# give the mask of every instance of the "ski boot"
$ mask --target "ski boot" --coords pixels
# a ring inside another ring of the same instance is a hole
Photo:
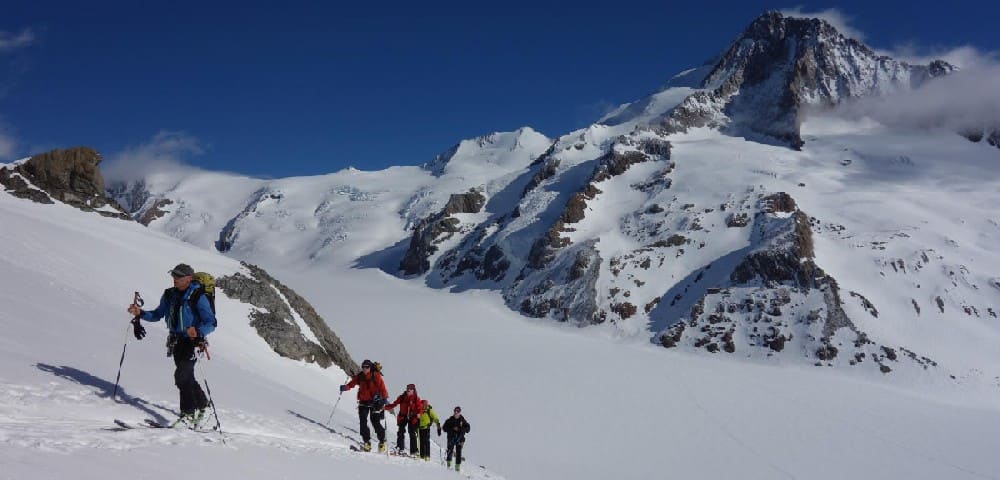
[[[386,445],[385,442],[380,442],[378,445],[378,452],[381,453],[385,453],[386,449]]]
[[[452,466],[452,462],[449,458],[449,460],[447,460],[447,468],[449,468],[449,470]]]
[[[362,450],[366,452],[370,452],[372,448],[370,443],[367,442],[363,444],[362,449]]]
[[[205,420],[206,409],[199,409],[192,414],[191,419],[191,428],[196,429],[200,427],[202,422]]]
[[[460,465],[462,464],[456,463],[455,466],[455,470],[456,472],[460,472]]]
[[[173,422],[167,427],[172,428],[176,428],[185,425],[190,426],[194,420],[194,412],[189,412],[187,413],[183,413]]]

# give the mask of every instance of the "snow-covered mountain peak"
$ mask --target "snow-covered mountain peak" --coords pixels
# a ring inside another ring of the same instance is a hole
[[[792,89],[798,101],[806,103],[837,102],[846,96],[859,96],[872,93],[880,93],[889,88],[916,87],[929,78],[954,71],[955,67],[939,59],[928,66],[912,66],[877,53],[860,41],[845,36],[824,19],[785,16],[778,12],[767,12],[751,22],[741,35],[731,44],[702,83],[702,88],[715,90],[727,84],[730,89],[737,89],[743,84],[755,84],[782,77],[788,80],[785,86]],[[879,73],[887,73],[888,77],[879,78]]]
[[[639,124],[659,125],[671,132],[685,131],[689,128],[707,126],[721,129],[729,134],[755,140],[800,148],[803,142],[799,130],[802,119],[799,111],[804,107],[829,107],[848,100],[919,88],[929,80],[956,71],[957,67],[938,59],[926,65],[913,65],[879,54],[858,40],[846,37],[824,19],[786,16],[778,12],[767,12],[754,20],[718,57],[699,67],[683,71],[670,79],[665,86],[651,96],[622,106],[598,121],[606,125]]]
[[[454,175],[464,175],[487,169],[494,172],[515,171],[524,168],[551,144],[551,139],[529,127],[525,126],[511,132],[494,132],[471,139],[463,140],[446,151],[438,155],[431,161],[422,166],[438,177],[449,174]]]

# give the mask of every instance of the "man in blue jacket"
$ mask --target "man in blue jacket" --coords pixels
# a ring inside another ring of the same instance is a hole
[[[134,304],[128,308],[129,313],[146,321],[153,322],[166,318],[169,335],[167,343],[168,356],[172,354],[176,368],[174,374],[175,384],[179,390],[181,416],[174,425],[184,421],[195,427],[203,418],[208,402],[199,382],[195,378],[196,350],[203,347],[205,337],[215,329],[216,319],[204,290],[198,282],[193,280],[194,271],[191,266],[181,263],[168,272],[173,278],[173,287],[165,290],[156,309],[150,311],[142,310]]]

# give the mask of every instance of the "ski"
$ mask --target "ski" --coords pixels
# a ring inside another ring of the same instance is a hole
[[[384,455],[399,456],[410,456],[408,455],[400,455],[393,452],[389,450],[380,452],[375,448],[369,451],[364,450],[360,445],[352,444],[348,447],[353,451],[361,453],[368,453]]]
[[[118,419],[114,419],[115,425],[122,429],[138,429],[142,428],[155,429],[167,429],[188,430],[201,433],[207,433],[217,430],[214,427],[210,429],[198,428],[191,428],[186,425],[174,427],[151,419],[146,418],[140,423],[131,423]]]

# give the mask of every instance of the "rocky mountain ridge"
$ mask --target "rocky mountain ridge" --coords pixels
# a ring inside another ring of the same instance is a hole
[[[923,369],[935,364],[932,342],[920,348],[893,343],[894,338],[908,338],[906,322],[959,315],[982,323],[998,310],[988,269],[961,259],[966,251],[938,249],[919,261],[926,244],[937,241],[923,225],[950,216],[931,204],[873,221],[870,211],[836,208],[844,192],[863,200],[891,185],[912,185],[907,191],[942,187],[926,185],[941,156],[958,155],[974,164],[990,156],[975,144],[937,136],[928,144],[923,136],[860,130],[858,125],[806,132],[803,111],[922,85],[956,70],[945,62],[911,65],[882,56],[821,20],[788,17],[772,12],[757,18],[712,64],[677,75],[662,91],[614,111],[595,124],[551,140],[528,128],[463,141],[420,167],[397,167],[378,172],[349,171],[297,180],[226,179],[228,196],[213,197],[213,210],[188,200],[205,194],[208,175],[186,179],[149,177],[142,188],[125,189],[124,204],[140,205],[137,216],[153,210],[165,212],[149,226],[254,262],[347,263],[359,268],[375,268],[457,292],[476,288],[499,292],[509,307],[529,316],[586,326],[601,325],[625,335],[649,335],[657,344],[739,356],[794,358],[824,365],[869,365],[885,373],[904,363]],[[844,258],[887,282],[879,288],[836,267]],[[898,262],[936,267],[900,274]],[[913,313],[886,312],[885,305],[903,304]],[[947,204],[953,193],[942,191],[936,198]],[[891,224],[889,234],[874,226]]]

